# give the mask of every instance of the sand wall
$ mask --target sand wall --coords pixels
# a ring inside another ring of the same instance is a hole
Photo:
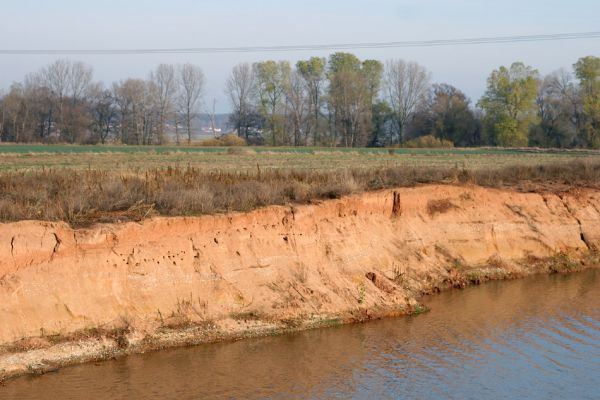
[[[83,330],[125,328],[139,336],[150,335],[166,326],[209,323],[221,331],[244,329],[254,323],[322,320],[338,316],[414,309],[420,294],[459,283],[467,277],[501,273],[505,275],[527,273],[535,261],[564,253],[575,259],[600,246],[600,192],[585,189],[563,194],[526,193],[462,186],[434,185],[369,193],[310,205],[266,208],[248,213],[182,218],[155,218],[144,222],[100,225],[87,229],[72,229],[65,223],[27,222],[0,224],[0,346],[28,338],[72,334]]]

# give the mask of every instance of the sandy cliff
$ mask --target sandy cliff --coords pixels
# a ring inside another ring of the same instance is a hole
[[[569,268],[592,262],[593,249],[600,247],[600,192],[584,189],[563,194],[543,193],[521,193],[475,187],[434,185],[365,194],[303,206],[267,208],[248,213],[184,218],[156,218],[140,223],[110,224],[75,230],[63,223],[27,222],[0,224],[0,344],[7,348],[23,339],[40,338],[42,349],[56,342],[56,337],[75,337],[82,332],[107,332],[120,329],[126,339],[115,340],[120,349],[160,337],[167,330],[201,327],[223,334],[248,331],[256,327],[307,326],[337,319],[359,319],[418,310],[417,299],[423,293],[489,278],[501,278],[552,269],[559,259]],[[0,353],[0,372],[7,374],[44,355],[17,358],[14,348]],[[111,339],[91,338],[99,349],[112,346]]]

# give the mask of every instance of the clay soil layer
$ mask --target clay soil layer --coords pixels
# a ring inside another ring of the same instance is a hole
[[[417,300],[424,294],[492,279],[515,278],[535,273],[574,271],[598,265],[597,250],[600,246],[600,190],[573,189],[565,193],[526,193],[473,186],[430,185],[369,193],[302,206],[274,206],[246,213],[196,217],[158,217],[139,223],[104,224],[77,230],[64,223],[29,221],[0,224],[0,379],[25,373],[43,373],[64,365],[166,347],[285,332],[423,311]]]

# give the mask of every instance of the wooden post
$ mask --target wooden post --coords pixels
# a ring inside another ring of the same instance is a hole
[[[392,217],[398,217],[402,215],[401,199],[400,194],[399,192],[395,191],[393,193],[393,200]]]

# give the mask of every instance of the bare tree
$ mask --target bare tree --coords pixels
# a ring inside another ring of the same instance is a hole
[[[39,86],[46,86],[50,92],[50,97],[48,107],[47,137],[49,134],[56,121],[61,121],[63,117],[63,112],[64,100],[68,87],[69,82],[70,64],[68,60],[60,59],[45,68],[38,77],[31,76],[31,78],[38,78],[44,81],[39,83]]]
[[[120,134],[122,143],[139,144],[149,144],[152,134],[154,125],[153,118],[153,113],[152,94],[150,88],[151,85],[145,81],[140,79],[127,79],[127,80],[113,86],[113,92],[119,108],[120,116]]]
[[[256,95],[255,75],[250,64],[245,63],[234,66],[226,83],[226,87],[225,92],[228,97],[233,110],[232,117],[232,121],[235,125],[239,136],[244,136],[247,140],[249,137],[249,129],[251,121],[251,116],[253,112],[253,105]]]
[[[0,90],[0,142],[3,141],[7,141],[6,135],[5,124],[5,123],[7,116],[6,97],[3,90]]]
[[[170,115],[173,110],[174,102],[174,97],[176,90],[175,68],[171,65],[165,64],[160,64],[150,75],[150,79],[152,86],[150,87],[155,97],[158,116],[158,135],[157,140],[159,144],[163,143],[166,130],[166,125]]]
[[[540,84],[536,101],[540,123],[529,131],[529,141],[534,145],[549,147],[565,147],[572,146],[577,140],[578,124],[582,109],[581,101],[571,74],[564,70],[559,70],[545,77]]]
[[[301,74],[298,70],[294,70],[291,74],[285,93],[288,106],[290,111],[289,115],[293,134],[293,142],[295,146],[306,145],[307,134],[303,134],[304,127],[309,111],[309,102],[307,86]]]
[[[112,92],[104,88],[102,84],[95,84],[89,91],[89,104],[92,117],[91,129],[95,135],[94,139],[104,144],[107,140],[114,132],[117,119],[117,104]]]
[[[212,105],[212,107],[210,116],[211,130],[214,138],[216,135],[216,104],[217,100],[213,98]]]
[[[88,121],[84,104],[86,93],[91,83],[93,74],[92,68],[80,62],[73,62],[61,58],[43,69],[36,79],[36,86],[45,87],[50,91],[48,110],[47,135],[54,126],[64,139],[72,143],[85,133]]]
[[[118,139],[122,144],[129,143],[129,138],[127,126],[131,116],[132,101],[131,97],[127,95],[125,87],[125,82],[122,81],[113,83],[112,88],[112,95],[114,98],[118,108],[119,114],[119,126]]]
[[[22,137],[28,136],[32,139],[36,135],[43,140],[49,136],[54,125],[55,105],[55,96],[50,88],[45,82],[44,72],[43,70],[39,73],[31,73],[26,75],[23,84],[23,99]]]
[[[42,71],[41,75],[45,81],[45,83],[50,90],[53,96],[57,98],[61,105],[63,100],[66,95],[69,86],[70,74],[71,69],[69,60],[61,59],[56,61],[44,69]]]
[[[402,60],[391,60],[386,63],[384,75],[384,82],[388,99],[394,113],[398,138],[401,143],[404,139],[404,129],[407,123],[417,110],[422,103],[426,100],[429,88],[430,74],[425,68],[414,62],[405,62]]]
[[[87,112],[85,103],[89,96],[88,95],[91,86],[93,75],[93,69],[81,62],[69,62],[69,72],[67,82],[67,95],[69,99],[66,112],[63,116],[63,124],[64,130],[63,135],[69,142],[73,143],[84,135],[87,127],[91,122]]]
[[[200,67],[189,64],[185,64],[178,67],[179,104],[180,111],[184,118],[188,142],[188,145],[191,144],[192,134],[192,121],[197,117],[201,101],[201,97],[204,89],[205,79],[203,72]]]
[[[73,62],[75,63],[70,63],[67,84],[68,95],[75,102],[77,102],[83,98],[90,87],[93,77],[93,69],[81,62]]]

